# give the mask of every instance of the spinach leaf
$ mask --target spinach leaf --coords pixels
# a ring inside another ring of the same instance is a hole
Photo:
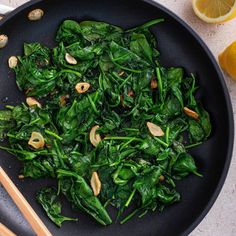
[[[123,47],[116,43],[117,42],[112,41],[110,45],[110,58],[113,63],[121,69],[136,73],[141,73],[141,70],[146,68],[149,66],[150,66],[148,62],[143,60],[138,55],[127,49]]]
[[[116,40],[116,38],[120,37],[120,35],[123,31],[122,29],[116,26],[102,22],[90,21],[84,21],[80,23],[81,31],[84,38],[90,42],[93,42],[98,40],[102,40],[102,39],[110,41],[112,40]]]
[[[194,120],[189,120],[189,130],[191,137],[194,141],[198,142],[203,140],[205,136],[204,131],[200,124],[198,124],[200,123]]]
[[[37,194],[37,200],[39,203],[43,208],[47,214],[50,219],[59,227],[61,227],[62,223],[66,221],[76,221],[76,219],[69,218],[61,215],[61,204],[58,199],[57,192],[54,188],[49,188],[45,187],[47,188],[42,188]]]
[[[197,168],[195,164],[194,160],[191,155],[186,153],[181,153],[183,154],[180,154],[177,160],[173,166],[173,172],[179,177],[184,177],[190,174],[191,173],[195,174],[199,176],[202,176],[198,173],[197,172]]]
[[[173,189],[171,190],[165,186],[163,185],[158,185],[157,189],[156,190],[156,196],[158,200],[159,201],[164,204],[167,205],[167,204],[171,204],[180,200],[180,194]]]
[[[143,206],[153,201],[153,196],[155,196],[156,186],[160,177],[162,172],[160,168],[158,167],[152,166],[152,167],[144,169],[140,176],[138,176],[133,185],[134,188],[137,189],[141,196]]]
[[[50,48],[38,42],[25,43],[23,47],[23,55],[17,57],[18,63],[14,70],[18,87],[28,98],[25,103],[14,106],[6,106],[6,110],[0,110],[0,139],[6,140],[0,150],[9,152],[22,162],[21,174],[32,179],[53,178],[58,185],[58,194],[54,188],[42,188],[36,197],[50,218],[57,226],[61,226],[62,222],[73,219],[61,215],[61,204],[58,198],[63,194],[76,210],[85,212],[102,225],[108,225],[113,222],[106,209],[109,205],[117,210],[116,220],[122,219],[122,224],[138,214],[142,218],[148,211],[163,210],[166,206],[180,201],[180,194],[176,190],[177,181],[191,174],[202,176],[198,173],[194,158],[187,152],[190,148],[198,145],[209,138],[211,133],[211,117],[197,98],[196,94],[198,87],[197,79],[192,74],[188,76],[182,67],[164,67],[161,62],[156,36],[149,30],[164,19],[155,19],[130,29],[124,29],[106,22],[90,21],[79,22],[68,19],[61,23],[55,35],[55,48]],[[194,120],[185,113],[186,107],[195,111],[199,116]],[[154,137],[148,125],[150,121],[161,131]],[[29,100],[33,100],[35,104],[30,104]]]
[[[12,116],[12,111],[8,110],[1,110],[0,113],[0,139],[2,139],[6,136],[6,132],[15,126],[15,123]]]
[[[151,48],[144,34],[141,34],[133,33],[131,36],[130,48],[132,52],[133,52],[138,55],[138,56],[143,57],[149,61],[151,63],[152,63],[152,59],[153,53]]]
[[[92,190],[88,185],[84,179],[80,176],[72,172],[58,169],[57,174],[58,172],[58,178],[62,180],[60,183],[62,186],[63,184],[63,179],[67,177],[72,177],[71,183],[68,190],[63,192],[66,195],[69,200],[71,200],[76,207],[86,212],[93,217],[100,223],[104,225],[108,225],[112,223],[112,221],[109,216],[107,212],[100,202],[98,198],[93,194]],[[63,191],[63,188],[61,188],[62,190]]]
[[[66,44],[70,44],[75,43],[77,42],[82,43],[81,36],[81,29],[79,23],[75,22],[77,21],[69,20],[65,20],[61,25],[58,30],[56,37],[56,41],[59,42],[63,42]]]

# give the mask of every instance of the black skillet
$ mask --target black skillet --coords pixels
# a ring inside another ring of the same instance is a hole
[[[182,196],[182,201],[168,208],[162,213],[150,213],[141,219],[135,218],[123,225],[114,224],[105,228],[99,225],[86,215],[80,212],[73,212],[67,204],[64,211],[67,215],[79,217],[78,223],[65,223],[60,230],[52,224],[35,200],[35,193],[42,186],[51,184],[52,180],[27,180],[21,181],[17,178],[21,164],[15,159],[17,158],[0,151],[0,164],[7,172],[36,211],[54,235],[59,236],[77,235],[86,236],[101,236],[152,235],[165,236],[186,235],[190,233],[204,217],[215,201],[223,185],[229,167],[233,144],[233,117],[231,104],[224,80],[219,68],[213,57],[205,45],[193,31],[175,15],[160,5],[150,1],[126,0],[46,0],[39,0],[29,2],[8,15],[0,24],[0,32],[9,35],[9,42],[6,48],[0,50],[0,100],[0,110],[7,104],[16,104],[21,102],[24,98],[15,85],[14,76],[8,69],[7,60],[11,55],[18,55],[22,53],[22,43],[27,42],[40,42],[50,46],[55,46],[54,37],[57,27],[64,19],[87,20],[96,20],[108,22],[126,28],[133,27],[155,18],[165,18],[165,23],[153,27],[153,32],[157,37],[161,54],[161,61],[164,66],[182,66],[186,69],[186,73],[196,72],[200,87],[199,96],[205,106],[210,113],[213,125],[213,131],[210,139],[206,143],[191,151],[204,178],[191,176],[178,183],[178,189]],[[0,186],[0,221],[20,236],[34,235],[31,229]],[[27,19],[27,13],[34,8],[41,8],[45,11],[45,15],[41,21],[31,23]],[[9,97],[7,103],[5,97]]]

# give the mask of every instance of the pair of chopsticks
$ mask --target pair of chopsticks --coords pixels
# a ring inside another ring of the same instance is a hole
[[[22,213],[27,221],[28,221],[37,236],[52,236],[52,235],[38,216],[33,209],[26,200],[21,193],[14,184],[3,169],[0,166],[0,182]],[[15,236],[17,235],[10,231],[7,227],[0,223],[0,236]]]

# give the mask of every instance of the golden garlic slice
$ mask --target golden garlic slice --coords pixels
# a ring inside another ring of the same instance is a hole
[[[77,83],[75,87],[76,91],[81,94],[87,92],[91,86],[89,83],[83,82],[79,82],[81,83]]]
[[[98,172],[93,172],[92,175],[90,182],[94,195],[94,196],[98,196],[101,190],[101,182],[97,173]]]
[[[4,35],[0,35],[0,48],[4,48],[6,46],[8,42],[8,36]]]
[[[151,82],[150,86],[152,90],[153,89],[156,89],[158,86],[156,79],[152,79]]]
[[[44,15],[44,11],[41,9],[34,9],[36,10],[31,10],[33,11],[29,12],[28,17],[29,20],[34,21],[40,20],[43,16]]]
[[[14,68],[17,66],[18,62],[18,60],[16,56],[11,56],[8,60],[8,62],[9,68],[13,69]]]
[[[37,132],[32,132],[31,137],[28,142],[29,145],[36,149],[39,149],[44,147],[45,143],[44,137],[43,137],[41,133]]]
[[[68,53],[66,53],[65,56],[65,60],[66,60],[68,64],[75,65],[77,64],[77,60],[72,56]]]
[[[27,105],[30,107],[34,106],[35,105],[39,107],[39,108],[43,107],[41,105],[35,98],[31,97],[27,97],[26,100]]]
[[[153,123],[149,122],[147,122],[147,126],[150,132],[153,136],[155,136],[159,137],[164,136],[164,133],[162,129],[160,129],[162,128]]]
[[[96,134],[97,129],[99,129],[99,126],[98,125],[94,125],[96,126],[92,127],[92,129],[91,129],[89,137],[90,137],[90,141],[92,144],[92,145],[96,147],[101,141],[101,137],[100,134]]]
[[[197,114],[196,112],[192,110],[187,107],[183,107],[185,108],[183,109],[185,114],[190,117],[196,120],[200,119],[199,118],[198,112]]]

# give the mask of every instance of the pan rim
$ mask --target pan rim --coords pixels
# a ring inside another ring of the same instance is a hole
[[[141,1],[151,5],[154,7],[159,9],[168,15],[172,18],[186,30],[191,34],[204,51],[210,60],[218,77],[224,96],[226,102],[227,110],[229,132],[228,137],[229,142],[228,143],[227,152],[225,156],[225,161],[222,173],[217,184],[213,193],[206,204],[204,209],[193,221],[186,229],[182,231],[181,235],[189,235],[200,223],[203,219],[209,212],[219,195],[222,190],[224,184],[228,174],[232,157],[234,144],[234,118],[232,105],[231,100],[228,89],[225,82],[224,76],[215,58],[210,50],[206,44],[197,33],[194,29],[178,16],[173,12],[159,3],[158,3],[153,0],[141,0]],[[13,17],[20,12],[35,5],[35,4],[45,1],[43,0],[34,0],[25,3],[17,8],[11,12],[5,17],[0,21],[0,27],[9,21]]]
[[[234,140],[234,120],[232,104],[228,89],[225,82],[224,76],[215,58],[210,50],[206,44],[196,32],[184,21],[178,16],[174,13],[162,5],[151,0],[145,0],[143,1],[157,7],[172,17],[188,31],[193,36],[203,49],[206,53],[212,63],[217,74],[223,91],[226,102],[228,115],[229,132],[228,139],[229,141],[228,146],[227,153],[225,157],[225,162],[221,176],[216,187],[205,208],[197,217],[190,226],[183,231],[182,235],[187,235],[191,233],[200,223],[203,219],[209,212],[212,207],[216,201],[222,189],[227,177],[231,162],[233,152]]]

